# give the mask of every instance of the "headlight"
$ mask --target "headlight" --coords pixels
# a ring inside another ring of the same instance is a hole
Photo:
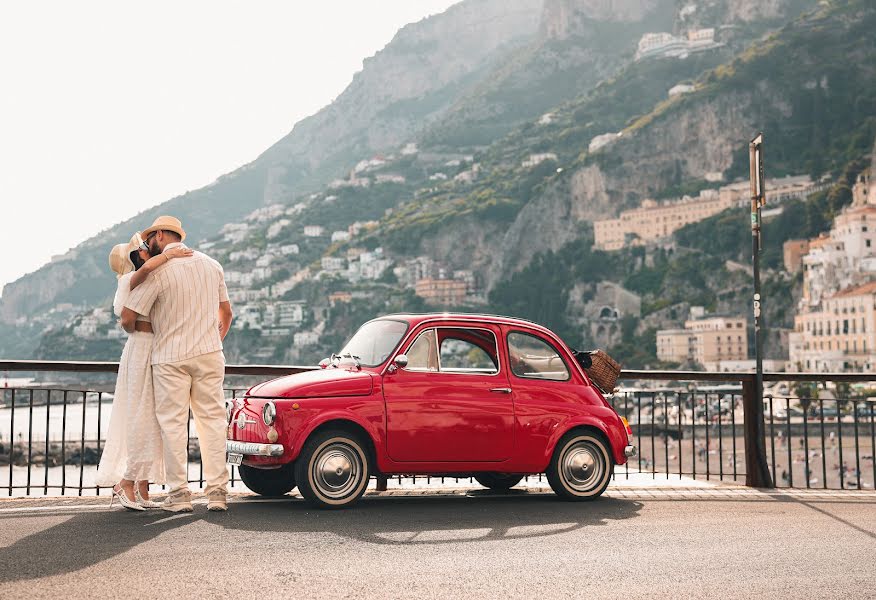
[[[267,401],[263,407],[262,414],[263,421],[265,425],[269,426],[273,424],[275,420],[276,414],[276,408],[273,402]]]
[[[233,408],[234,404],[232,400],[226,400],[225,403],[226,420],[227,424],[231,423]]]

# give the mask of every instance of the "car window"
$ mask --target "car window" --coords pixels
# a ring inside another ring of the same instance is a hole
[[[408,361],[407,370],[414,371],[438,371],[437,344],[436,333],[434,329],[429,329],[421,333],[409,348],[407,353]]]
[[[496,339],[493,333],[487,330],[454,328],[442,328],[437,331],[440,343],[440,371],[449,372],[492,375],[498,372],[498,364],[496,348]]]
[[[570,373],[564,361],[555,348],[543,340],[535,336],[518,332],[512,332],[507,335],[511,372],[518,377],[545,380],[562,381],[570,379]]]

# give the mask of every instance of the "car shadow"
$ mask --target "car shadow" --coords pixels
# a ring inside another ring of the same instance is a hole
[[[26,536],[0,549],[0,583],[28,580],[69,573],[93,566],[152,540],[164,532],[199,522],[217,525],[230,533],[328,533],[372,544],[413,545],[465,543],[532,538],[556,535],[638,516],[642,504],[632,500],[608,498],[586,503],[564,502],[551,495],[510,494],[500,496],[396,497],[366,497],[352,508],[334,511],[318,510],[293,497],[270,500],[249,497],[231,502],[227,513],[208,513],[203,505],[196,505],[195,514],[172,515],[158,511],[135,513],[120,511],[98,511],[75,515],[62,522]],[[27,520],[58,516],[42,513],[1,517],[0,526],[27,526]]]
[[[299,499],[267,503],[243,500],[234,506],[234,510],[222,524],[226,528],[254,532],[263,531],[263,523],[253,519],[237,519],[234,515],[247,512],[250,506],[258,505],[259,518],[278,522],[277,532],[330,532],[364,542],[386,545],[420,545],[475,542],[543,537],[632,518],[639,514],[642,504],[628,499],[607,498],[585,503],[564,502],[552,494],[504,493],[500,495],[479,494],[475,492],[462,496],[415,497],[411,496],[367,497],[351,508],[337,511],[312,509]],[[314,527],[313,514],[318,514],[318,527]],[[209,519],[219,521],[218,515],[207,515]]]

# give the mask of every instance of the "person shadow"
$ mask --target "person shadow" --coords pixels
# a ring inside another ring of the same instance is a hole
[[[160,511],[137,513],[103,510],[74,515],[60,523],[25,536],[0,550],[0,583],[31,580],[74,572],[103,562],[150,541],[165,532],[203,522],[221,527],[229,533],[226,551],[231,553],[241,534],[288,533],[330,533],[364,543],[383,545],[427,545],[457,543],[473,543],[552,536],[633,518],[639,515],[641,503],[632,500],[607,497],[587,503],[563,502],[551,494],[514,493],[498,495],[487,493],[462,496],[437,497],[395,496],[383,497],[367,496],[352,508],[335,511],[314,510],[297,498],[265,501],[257,497],[246,497],[230,502],[228,513],[212,513],[196,503],[195,513],[176,515]],[[27,527],[27,520],[45,518],[47,514],[3,516],[0,522],[16,520],[15,527]],[[210,540],[215,551],[217,540]]]

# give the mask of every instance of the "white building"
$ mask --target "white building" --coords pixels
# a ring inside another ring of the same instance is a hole
[[[325,256],[321,258],[321,268],[325,271],[333,272],[343,270],[345,265],[345,258],[341,257],[331,256]]]
[[[340,230],[338,231],[334,231],[331,235],[331,241],[332,243],[349,241],[351,237],[350,231],[344,231]]]
[[[231,252],[229,255],[229,261],[232,262],[249,261],[257,259],[260,255],[260,253],[257,249],[253,248],[246,248],[248,249],[237,251]]]
[[[549,152],[545,153],[540,153],[530,154],[527,159],[523,160],[521,163],[521,167],[526,168],[532,167],[546,161],[552,161],[556,162],[558,157],[555,153]]]
[[[324,229],[322,226],[314,225],[306,225],[304,228],[304,237],[321,237],[324,233]]]
[[[375,179],[375,183],[395,183],[402,184],[406,183],[406,178],[402,175],[390,173],[380,174],[376,175]]]
[[[291,224],[291,220],[283,218],[271,224],[267,229],[266,234],[267,239],[272,239],[276,237],[281,233],[283,229]]]
[[[255,330],[262,328],[262,310],[258,305],[252,304],[244,304],[235,310],[235,317],[233,320],[233,327],[236,329],[242,329],[247,328]]]
[[[458,174],[454,177],[454,181],[462,183],[471,183],[477,178],[480,171],[480,164],[474,163],[471,168]]]
[[[295,347],[300,347],[319,344],[319,336],[316,332],[310,331],[305,332],[299,332],[294,334],[293,343]]]

